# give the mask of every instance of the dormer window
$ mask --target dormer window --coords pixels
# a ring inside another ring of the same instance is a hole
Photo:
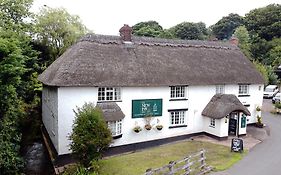
[[[121,99],[121,90],[120,88],[112,87],[99,87],[98,90],[98,101],[120,101]]]

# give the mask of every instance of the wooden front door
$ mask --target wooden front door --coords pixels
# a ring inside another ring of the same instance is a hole
[[[238,113],[234,112],[232,113],[230,113],[229,118],[229,135],[235,135],[236,137],[237,133],[237,129],[238,117]]]

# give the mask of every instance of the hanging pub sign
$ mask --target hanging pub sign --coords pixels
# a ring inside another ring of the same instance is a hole
[[[132,100],[132,118],[141,118],[151,116],[151,117],[156,116],[162,116],[162,99],[144,99],[142,100]]]
[[[238,152],[242,152],[243,150],[243,140],[238,138],[233,138],[231,144],[231,151]]]

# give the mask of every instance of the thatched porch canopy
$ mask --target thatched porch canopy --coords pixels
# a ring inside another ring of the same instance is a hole
[[[215,94],[210,101],[204,109],[202,113],[203,116],[205,116],[216,119],[220,119],[226,116],[232,112],[235,111],[240,111],[247,115],[251,115],[249,111],[239,100],[235,95],[229,94]]]
[[[117,121],[123,119],[125,116],[120,107],[114,102],[103,102],[101,103],[97,103],[97,107],[98,107],[102,110],[104,119],[106,120],[104,121]]]

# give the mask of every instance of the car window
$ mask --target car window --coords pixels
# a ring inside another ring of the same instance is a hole
[[[265,91],[266,92],[274,92],[274,89],[270,88],[266,88]]]

